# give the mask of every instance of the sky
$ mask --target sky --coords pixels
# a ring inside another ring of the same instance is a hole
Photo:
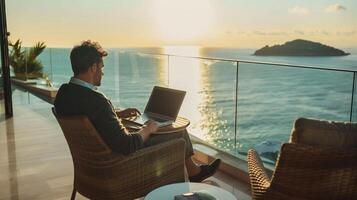
[[[259,48],[266,45],[280,44],[295,39],[307,39],[339,48],[357,47],[357,0],[351,0],[229,0],[56,0],[6,0],[7,23],[11,40],[22,39],[24,46],[32,45],[39,41],[44,41],[48,47],[71,47],[81,41],[88,39],[100,42],[104,47],[153,47],[179,45],[209,47],[244,48]]]

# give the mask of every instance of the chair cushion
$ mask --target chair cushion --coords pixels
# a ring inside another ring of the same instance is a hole
[[[300,118],[295,121],[294,127],[292,131],[291,138],[291,142],[313,145],[333,146],[338,147],[357,147],[357,123],[337,122],[331,121],[327,121],[312,119]]]

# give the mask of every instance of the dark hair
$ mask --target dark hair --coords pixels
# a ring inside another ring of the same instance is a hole
[[[98,44],[100,43],[89,41],[91,40],[86,40],[88,41],[84,41],[79,45],[75,46],[72,50],[70,54],[70,58],[73,72],[75,76],[81,73],[86,72],[89,68],[91,66],[96,63],[100,63],[102,61],[102,57],[106,56],[108,55],[106,51]]]

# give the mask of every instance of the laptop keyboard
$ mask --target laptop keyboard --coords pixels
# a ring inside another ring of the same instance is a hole
[[[164,122],[168,120],[158,118],[156,117],[150,116],[151,119],[158,122]]]

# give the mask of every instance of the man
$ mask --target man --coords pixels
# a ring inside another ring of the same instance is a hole
[[[129,154],[135,152],[136,150],[175,138],[184,138],[186,141],[186,156],[185,161],[190,181],[199,182],[214,174],[220,163],[219,158],[209,165],[203,165],[199,166],[194,163],[191,158],[193,154],[192,144],[188,135],[187,131],[176,133],[151,136],[151,134],[157,131],[158,127],[154,121],[148,121],[140,131],[130,134],[121,122],[120,118],[130,117],[137,114],[138,110],[134,108],[129,108],[116,113],[110,101],[101,93],[96,90],[96,86],[100,86],[104,68],[103,59],[107,54],[98,43],[89,40],[82,42],[82,44],[73,48],[70,55],[71,64],[74,75],[68,84],[63,84],[58,91],[54,104],[56,111],[59,115],[86,115],[90,120],[98,132],[105,143],[115,152],[123,154]]]

